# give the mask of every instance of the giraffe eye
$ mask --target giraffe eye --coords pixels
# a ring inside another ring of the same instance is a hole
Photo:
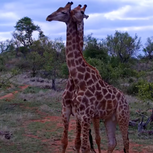
[[[81,11],[82,14],[85,14],[83,13],[85,12]]]
[[[62,14],[67,14],[64,12],[62,12]]]

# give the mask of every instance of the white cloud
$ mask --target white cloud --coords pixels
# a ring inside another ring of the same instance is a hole
[[[16,13],[12,12],[8,12],[2,13],[1,11],[0,16],[0,18],[7,20],[18,20],[19,18],[19,17]]]
[[[104,13],[92,13],[94,14],[89,14],[89,18],[98,18],[104,15],[102,14]]]
[[[50,31],[55,33],[58,32],[62,32],[63,30],[66,31],[66,27],[65,23],[56,21],[48,22],[47,20],[46,22],[34,21],[34,24],[38,25],[42,28],[41,29],[47,32]]]
[[[0,26],[3,27],[13,27],[15,24],[15,22],[3,22],[5,23],[0,23]]]
[[[153,30],[153,25],[151,26],[136,26],[128,27],[124,26],[126,27],[122,27],[108,28],[110,27],[106,28],[95,29],[91,29],[84,31],[88,34],[94,33],[99,34],[97,33],[101,34],[99,33],[103,34],[101,33],[107,33],[108,31],[111,32],[115,32],[117,30],[123,32],[127,31],[128,32],[135,32],[136,33],[140,31],[151,30]]]
[[[134,31],[137,32],[135,31],[148,30],[153,30],[153,26],[134,26],[132,27],[128,27],[116,28],[116,30],[127,31]]]
[[[127,5],[128,6],[125,6],[117,10],[107,13],[104,14],[104,17],[107,19],[113,20],[118,19],[122,20],[124,18],[125,14],[129,12],[131,10],[131,6]]]
[[[6,40],[11,38],[12,37],[12,33],[11,35],[12,31],[8,31],[10,32],[0,32],[0,41],[6,41]]]
[[[10,10],[17,8],[15,7],[16,5],[15,4],[17,3],[14,2],[12,3],[5,3],[3,7],[5,8],[3,9]]]
[[[141,37],[141,31],[143,36],[146,35],[152,35],[153,28],[151,24],[153,21],[153,10],[152,8],[153,4],[153,0],[99,0],[91,1],[83,0],[85,1],[78,0],[74,0],[74,8],[78,3],[85,4],[85,2],[88,6],[86,13],[89,14],[89,19],[85,21],[85,35],[93,33],[95,37],[96,36],[103,38],[109,34],[112,34],[116,31],[114,30],[125,31],[134,33],[138,31]],[[66,26],[64,23],[56,22],[49,22],[45,21],[46,16],[56,10],[60,6],[65,5],[65,1],[64,3],[63,0],[51,1],[37,1],[37,2],[29,0],[21,0],[23,1],[15,0],[12,1],[8,0],[0,1],[1,10],[0,11],[0,31],[9,31],[6,33],[0,33],[0,41],[5,39],[12,38],[10,30],[15,31],[14,27],[17,21],[23,17],[27,16],[31,18],[36,25],[40,26],[45,35],[46,35],[53,39],[61,37],[65,39],[66,33]],[[37,37],[36,33],[33,37]]]

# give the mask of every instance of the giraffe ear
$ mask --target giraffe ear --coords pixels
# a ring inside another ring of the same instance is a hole
[[[84,18],[86,18],[86,19],[90,16],[85,14],[84,14]]]

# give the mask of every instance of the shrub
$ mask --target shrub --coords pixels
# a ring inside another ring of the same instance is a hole
[[[8,60],[7,67],[9,70],[16,68],[21,70],[22,71],[23,71],[30,68],[30,64],[26,59],[20,58],[15,58],[13,59],[9,61]]]
[[[120,68],[119,71],[117,67],[115,68],[114,69],[110,63],[104,63],[102,60],[94,58],[88,58],[87,61],[89,64],[97,68],[99,72],[102,77],[102,79],[111,84],[116,84],[118,79],[120,76]]]
[[[67,76],[68,78],[69,72],[69,71],[66,63],[63,63],[61,67],[61,70],[62,76],[66,78]]]
[[[139,91],[138,89],[138,96],[139,94],[140,98],[146,100],[144,99],[153,100],[153,83],[147,82],[148,81],[143,81],[143,83],[139,85],[138,86]]]
[[[134,82],[129,86],[128,86],[127,90],[127,94],[134,95],[138,95],[139,91],[139,86],[140,86],[145,82],[142,80],[137,81],[139,82]]]
[[[5,70],[6,69],[5,66],[5,61],[4,57],[0,56],[0,72]]]
[[[127,94],[131,95],[135,95],[138,94],[138,90],[137,83],[133,83],[129,86],[128,86],[127,90]]]
[[[133,78],[129,78],[128,83],[133,83],[134,81],[134,79]]]

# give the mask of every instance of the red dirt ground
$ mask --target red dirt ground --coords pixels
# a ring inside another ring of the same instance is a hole
[[[61,117],[57,116],[48,116],[44,118],[39,120],[32,120],[27,122],[26,125],[31,122],[40,122],[44,123],[47,122],[51,122],[52,124],[56,123],[56,129],[55,127],[54,131],[59,128],[60,128],[64,127],[62,125],[62,121]],[[130,153],[152,153],[149,151],[149,147],[151,146],[146,146],[142,147],[143,145],[138,144],[130,142]],[[61,152],[61,143],[59,138],[55,139],[54,139],[50,142],[49,142],[50,148],[52,151],[53,149],[55,153],[57,153]],[[25,86],[21,86],[19,91],[15,91],[12,93],[10,93],[4,96],[0,97],[0,99],[12,99],[16,93],[17,93],[22,90],[26,89],[29,86],[27,85],[23,85]],[[73,148],[74,144],[75,143],[71,140],[69,140],[67,150],[67,151],[65,152],[70,153],[74,152]],[[70,120],[69,132],[74,132],[75,130],[75,120],[74,118]],[[28,134],[25,136],[34,138],[39,139],[41,138],[37,138],[39,137],[32,135]],[[121,150],[114,150],[114,152],[112,153],[123,153],[123,151]],[[47,139],[46,140],[42,140],[40,141],[44,142],[51,141]],[[144,149],[141,149],[141,151],[135,151],[138,150],[135,148],[139,148],[137,149],[139,150],[140,147]],[[106,150],[102,150],[103,153],[107,153],[107,151]],[[43,113],[39,111],[37,112],[42,115],[43,115]],[[96,147],[95,141],[94,144]],[[95,151],[98,152],[98,150]]]
[[[63,127],[62,125],[62,121],[61,117],[57,116],[52,116],[39,120],[34,120],[30,122],[39,122],[43,123],[46,122],[57,123],[55,128],[54,131],[50,131],[52,132],[56,131],[55,130]],[[149,150],[149,146],[145,147],[143,147],[143,145],[138,144],[130,142],[130,153],[152,153]],[[54,150],[55,153],[60,153],[61,151],[61,143],[59,138],[55,139],[52,139],[54,140],[50,143],[52,150]],[[69,139],[68,145],[66,153],[73,153],[74,151],[73,149],[74,145],[74,141],[73,143],[72,139]],[[74,118],[70,120],[69,132],[72,133],[76,132],[75,131],[75,120]],[[114,150],[114,152],[112,153],[123,153],[123,151],[121,150]],[[32,135],[26,135],[26,136],[36,138],[37,140],[37,137]],[[107,153],[107,151],[106,150],[102,150],[102,153]],[[47,142],[48,140],[47,138],[46,140],[42,140],[43,142]],[[142,148],[141,151],[137,151],[135,150],[140,150],[139,148],[141,147]],[[98,152],[97,148],[96,150],[95,148],[96,152]],[[94,144],[96,147],[95,141]],[[102,144],[101,145],[102,147]]]
[[[20,91],[25,90],[27,88],[28,88],[29,85],[23,85],[25,86],[20,86],[20,90],[18,91],[15,91],[11,93],[4,95],[6,96],[2,96],[1,95],[0,100],[3,99],[10,99],[14,98],[15,93],[16,94]]]

